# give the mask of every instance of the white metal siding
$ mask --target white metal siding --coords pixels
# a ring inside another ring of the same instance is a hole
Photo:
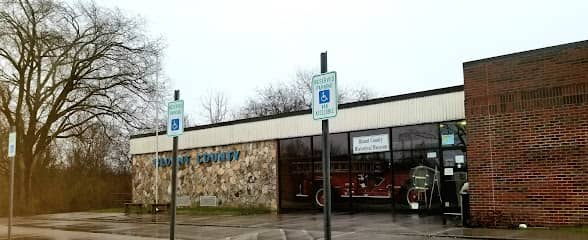
[[[336,118],[330,121],[330,132],[340,132],[369,129],[453,120],[465,118],[464,103],[464,93],[461,91],[450,93],[409,99],[343,109],[340,109]],[[251,122],[185,132],[179,139],[178,149],[185,149],[232,144],[237,143],[302,136],[317,135],[321,133],[321,123],[312,119],[312,114],[301,115],[261,121]],[[155,136],[131,139],[130,145],[130,154],[139,154],[155,152]],[[172,147],[172,139],[163,134],[159,139],[159,151],[170,151]]]

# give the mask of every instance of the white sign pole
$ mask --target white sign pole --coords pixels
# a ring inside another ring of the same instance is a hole
[[[14,126],[13,128],[12,126],[11,131],[9,134],[8,156],[10,159],[10,191],[9,208],[8,231],[8,239],[11,240],[11,232],[13,216],[13,209],[14,187],[14,168],[15,164],[16,146],[16,134]]]

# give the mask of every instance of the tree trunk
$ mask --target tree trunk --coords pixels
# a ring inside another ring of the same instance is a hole
[[[30,165],[27,169],[25,179],[25,188],[26,202],[25,206],[28,210],[31,214],[32,213],[36,212],[34,208],[33,199],[32,185],[33,171],[34,167]]]
[[[19,158],[15,158],[15,180],[14,185],[15,193],[14,202],[17,203],[22,203],[26,202],[25,191],[25,179],[24,168],[25,170],[24,164],[22,160],[22,157],[17,157]],[[24,207],[20,204],[14,204],[15,212],[17,213],[21,213],[24,209]]]
[[[31,144],[23,144],[23,152],[21,161],[22,161],[24,167],[19,175],[22,175],[21,190],[23,190],[23,198],[21,202],[21,205],[24,209],[26,213],[34,212],[33,205],[33,195],[31,191],[33,172],[34,167],[33,164],[33,148]]]

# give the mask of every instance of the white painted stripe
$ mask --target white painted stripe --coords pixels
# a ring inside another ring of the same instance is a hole
[[[353,234],[356,232],[347,232],[337,235],[335,233],[332,237],[332,238],[336,238],[346,235]]]
[[[302,230],[303,234],[307,237],[309,238],[307,239],[313,240],[314,240],[314,239],[310,233],[306,230]]]
[[[346,232],[339,234],[334,234],[333,231],[331,237],[332,239],[347,235],[353,234],[356,232]],[[323,237],[321,237],[316,240],[322,240],[326,239]]]

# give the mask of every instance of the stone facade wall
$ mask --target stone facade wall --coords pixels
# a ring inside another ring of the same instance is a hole
[[[215,147],[211,147],[178,151],[178,168],[177,197],[188,196],[192,206],[199,206],[199,196],[216,196],[218,200],[218,206],[229,207],[258,207],[277,210],[277,145],[276,141],[264,141]],[[154,162],[155,154],[148,154],[136,155],[132,157],[133,192],[133,202],[151,203],[155,201],[155,175],[156,171]],[[158,191],[159,202],[170,202],[171,184],[171,166],[166,166],[166,158],[171,160],[171,152],[159,153],[160,163],[158,171],[159,178]],[[221,153],[239,151],[239,160],[231,159],[235,157],[228,154],[219,156],[214,161],[211,157],[201,157],[205,153]]]
[[[537,226],[587,224],[588,217],[588,41],[579,42],[471,62],[464,64],[465,106],[468,129],[468,152],[471,213],[474,220],[482,225],[517,225],[521,223]]]

